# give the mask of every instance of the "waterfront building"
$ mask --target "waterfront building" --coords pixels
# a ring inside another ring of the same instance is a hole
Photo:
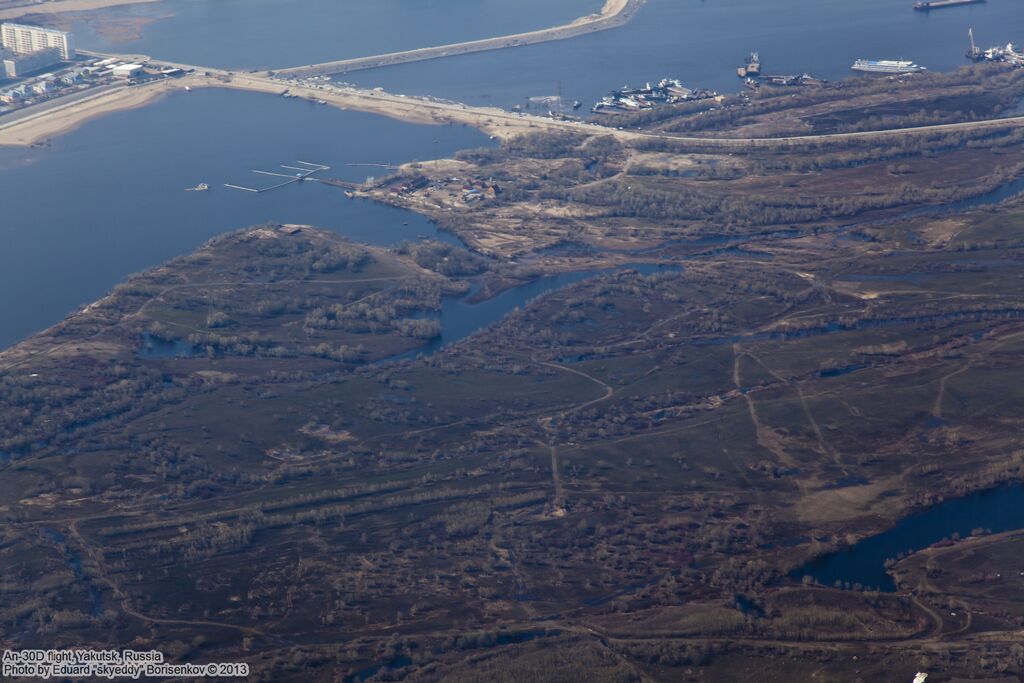
[[[74,59],[76,53],[72,33],[42,27],[3,22],[0,26],[0,43],[5,48],[17,54],[28,54],[48,49],[55,48],[59,50],[61,60],[68,61]]]
[[[115,78],[128,79],[134,78],[142,74],[143,70],[143,66],[138,64],[123,64],[112,68],[112,74]]]
[[[29,73],[61,62],[61,54],[58,48],[50,48],[22,54],[7,52],[2,55],[2,70],[6,78],[16,78],[21,77]]]
[[[0,91],[0,102],[7,103],[14,103],[26,97],[27,93],[25,86],[23,85],[18,87],[9,89],[4,91]]]

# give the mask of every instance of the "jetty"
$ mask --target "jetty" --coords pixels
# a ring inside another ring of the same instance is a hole
[[[599,11],[563,25],[527,32],[370,56],[339,60],[275,70],[276,75],[300,79],[323,75],[330,75],[408,63],[563,40],[617,27],[629,22],[646,0],[607,0]]]
[[[234,183],[225,183],[224,187],[254,193],[263,193],[295,183],[308,180],[319,181],[312,176],[319,172],[329,170],[329,166],[312,162],[298,161],[293,162],[298,165],[279,164],[279,168],[291,171],[293,173],[285,173],[274,171],[259,170],[253,169],[252,173],[259,175],[285,179],[284,181],[268,186],[258,188],[250,187]]]

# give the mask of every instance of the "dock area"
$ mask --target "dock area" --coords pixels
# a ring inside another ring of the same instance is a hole
[[[330,170],[330,167],[322,164],[298,160],[294,162],[297,166],[280,163],[279,168],[293,172],[285,173],[273,171],[257,170],[251,172],[258,175],[286,179],[281,182],[268,186],[256,188],[234,183],[224,183],[224,187],[259,194],[283,187],[298,182],[310,180],[318,183],[319,179],[312,177],[318,172]]]

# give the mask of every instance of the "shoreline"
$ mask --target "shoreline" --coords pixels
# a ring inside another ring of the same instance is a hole
[[[613,28],[627,23],[647,0],[607,0],[598,12],[578,18],[567,24],[514,34],[421,48],[273,70],[275,74],[298,78],[316,75],[348,73],[387,66],[416,62],[563,40]]]
[[[91,120],[111,113],[144,107],[170,92],[202,88],[218,88],[261,93],[277,96],[287,90],[307,101],[322,100],[328,105],[341,110],[350,110],[379,115],[412,124],[431,125],[465,124],[502,139],[531,130],[564,129],[566,124],[555,120],[529,116],[522,116],[496,108],[483,108],[434,102],[424,98],[369,91],[329,92],[273,81],[264,77],[236,74],[229,78],[222,74],[207,76],[195,74],[183,78],[163,80],[148,84],[107,90],[7,122],[0,116],[0,147],[27,147],[41,144],[53,137],[66,134]]]
[[[53,137],[69,133],[88,122],[111,113],[144,107],[174,89],[167,80],[148,85],[107,90],[6,123],[0,117],[0,147],[29,147],[41,144]]]
[[[681,144],[692,144],[723,149],[767,147],[868,138],[882,138],[994,127],[1024,127],[1024,115],[1012,117],[869,131],[781,137],[738,138],[662,135],[614,129],[589,122],[569,122],[494,108],[439,102],[428,98],[361,89],[331,92],[248,74],[229,75],[225,72],[210,70],[210,75],[193,74],[183,78],[163,80],[148,84],[108,90],[5,123],[0,116],[0,146],[30,146],[39,144],[52,137],[68,133],[88,121],[109,113],[143,107],[168,92],[190,88],[222,88],[279,95],[287,91],[308,101],[319,101],[342,110],[352,110],[379,115],[414,124],[432,125],[465,124],[501,139],[532,131],[563,130],[610,136],[625,141],[661,140]]]
[[[100,10],[118,6],[159,2],[161,0],[56,0],[53,2],[37,3],[0,10],[0,20],[16,19],[20,17],[32,14],[56,14],[74,12]]]

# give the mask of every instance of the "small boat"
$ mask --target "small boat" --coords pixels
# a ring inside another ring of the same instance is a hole
[[[574,110],[578,110],[582,105],[582,102],[576,99],[573,103],[572,107]]]
[[[200,183],[195,186],[190,188],[186,188],[185,192],[186,191],[204,192],[209,189],[208,183]]]

